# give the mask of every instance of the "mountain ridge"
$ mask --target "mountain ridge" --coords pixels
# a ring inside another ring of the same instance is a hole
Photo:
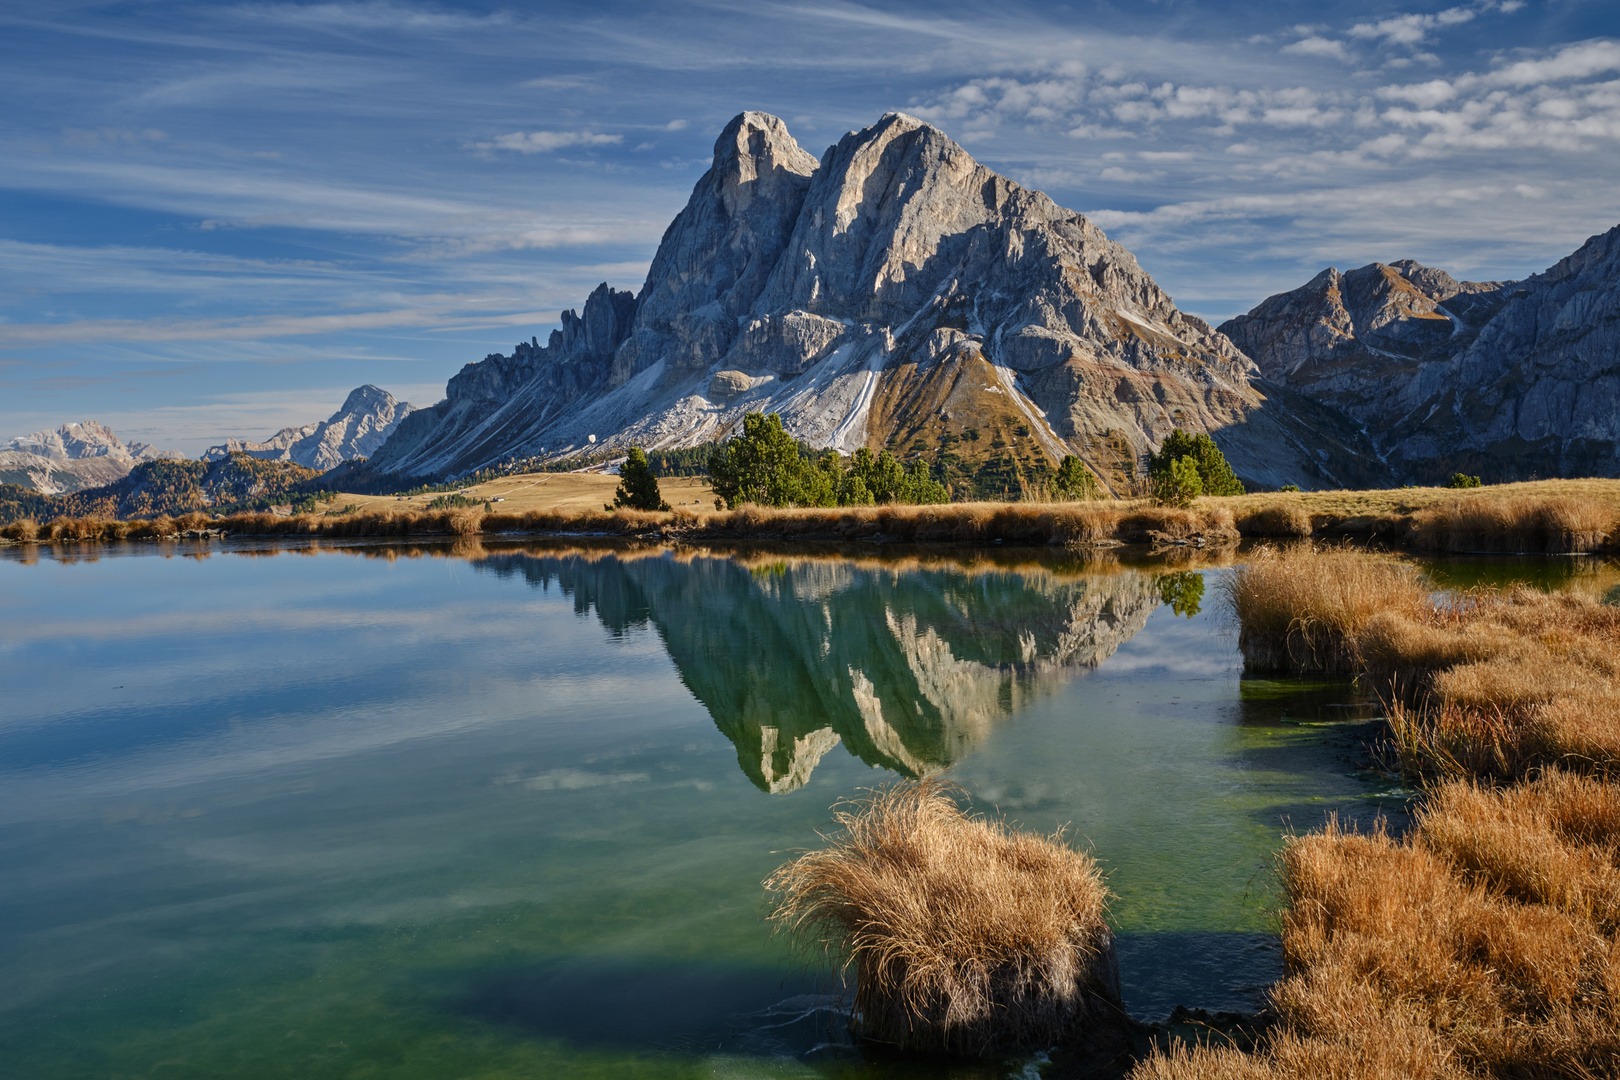
[[[416,407],[371,384],[365,384],[351,391],[337,411],[325,420],[282,429],[264,443],[234,438],[205,450],[198,460],[209,462],[224,460],[234,453],[243,453],[262,460],[287,461],[306,467],[327,471],[349,460],[369,457]]]
[[[55,429],[12,438],[0,446],[0,483],[11,484],[46,495],[69,493],[113,483],[127,475],[137,465],[145,461],[183,457],[176,451],[159,451],[144,442],[123,443],[110,428],[93,420],[66,423]]]
[[[372,458],[373,469],[401,475],[457,475],[514,457],[569,455],[588,446],[670,448],[695,445],[730,433],[748,410],[778,411],[790,432],[815,447],[892,449],[899,453],[996,473],[1015,492],[1073,452],[1114,492],[1130,489],[1146,456],[1176,427],[1211,431],[1245,479],[1265,485],[1345,486],[1384,479],[1382,467],[1355,425],[1258,379],[1254,364],[1208,323],[1179,311],[1129,253],[1082,216],[985,168],[934,126],[899,112],[841,138],[816,161],[801,149],[777,117],[745,111],[722,130],[711,165],[666,233],[640,292],[633,296],[602,284],[542,347],[535,340],[466,367],[448,382],[446,399],[407,418]]]
[[[1399,478],[1434,483],[1459,470],[1495,482],[1575,475],[1620,476],[1620,226],[1593,236],[1567,258],[1519,282],[1461,282],[1412,260],[1373,264],[1342,274],[1331,266],[1297,289],[1272,296],[1220,328],[1253,358],[1266,377],[1345,413],[1360,425]]]

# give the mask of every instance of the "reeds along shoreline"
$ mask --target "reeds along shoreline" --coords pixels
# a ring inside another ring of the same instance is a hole
[[[1301,550],[1274,553],[1233,570],[1225,598],[1240,625],[1240,646],[1252,668],[1361,675],[1390,695],[1392,733],[1404,767],[1428,785],[1413,828],[1403,837],[1328,828],[1288,841],[1279,863],[1288,902],[1281,934],[1289,975],[1270,994],[1281,1026],[1255,1055],[1202,1047],[1155,1055],[1136,1069],[1137,1079],[1303,1077],[1620,1076],[1620,783],[1620,611],[1583,597],[1522,590],[1468,593],[1440,603],[1410,569],[1366,554]]]
[[[1187,510],[1145,502],[969,503],[838,508],[768,508],[748,505],[726,512],[557,511],[485,512],[475,508],[439,511],[393,509],[337,515],[279,516],[257,513],[212,517],[201,513],[145,520],[59,518],[43,524],[25,520],[0,527],[0,537],[21,542],[157,539],[214,531],[251,536],[391,537],[490,534],[590,534],[700,540],[713,539],[889,540],[909,542],[1000,542],[1024,544],[1217,543],[1248,537],[1284,539],[1317,536],[1369,540],[1423,551],[1572,553],[1620,547],[1620,506],[1602,494],[1496,494],[1488,492],[1435,501],[1403,510],[1373,512],[1390,493],[1344,493],[1331,511],[1313,508],[1298,496],[1204,500]]]
[[[473,508],[436,512],[392,510],[338,516],[245,514],[213,518],[200,513],[148,520],[58,519],[42,525],[26,520],[0,527],[0,536],[20,542],[55,542],[81,540],[159,539],[213,531],[250,536],[390,537],[491,534],[590,534],[620,536],[655,535],[671,539],[881,539],[915,542],[998,541],[1029,544],[1100,543],[1238,539],[1230,512],[1220,508],[1206,510],[1093,503],[1027,504],[972,503],[916,506],[906,505],[829,509],[745,507],[702,515],[686,511],[531,511],[519,513],[485,512]]]

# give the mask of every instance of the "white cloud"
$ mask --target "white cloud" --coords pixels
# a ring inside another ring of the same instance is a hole
[[[492,140],[473,143],[473,147],[480,150],[507,150],[525,154],[546,153],[573,146],[598,146],[622,143],[622,135],[592,133],[587,131],[563,132],[544,131],[524,132],[519,131],[497,136]]]
[[[664,130],[671,131],[678,131],[686,129],[689,125],[687,120],[683,119],[677,118],[664,125]]]
[[[1381,40],[1387,44],[1416,46],[1425,42],[1430,31],[1438,27],[1452,26],[1471,21],[1477,14],[1472,8],[1455,7],[1436,14],[1405,14],[1376,21],[1355,24],[1348,32],[1351,36],[1366,39]]]
[[[1314,35],[1283,47],[1280,51],[1287,54],[1326,56],[1344,60],[1349,58],[1342,42]]]
[[[103,342],[153,342],[263,339],[269,337],[319,335],[362,330],[434,327],[456,322],[464,326],[538,325],[557,321],[558,312],[504,312],[478,315],[468,311],[452,312],[441,306],[415,306],[407,309],[306,316],[264,316],[229,319],[152,319],[91,319],[57,323],[0,323],[0,348],[32,345]],[[467,297],[468,307],[477,308],[479,300]]]
[[[1436,79],[1427,82],[1415,84],[1383,86],[1377,90],[1378,96],[1387,100],[1396,100],[1408,102],[1423,107],[1433,107],[1445,103],[1456,96],[1457,90],[1451,83],[1443,79]]]
[[[1620,69],[1620,41],[1596,40],[1566,46],[1550,57],[1544,59],[1520,61],[1491,72],[1485,80],[1492,85],[1519,87],[1590,76]]]

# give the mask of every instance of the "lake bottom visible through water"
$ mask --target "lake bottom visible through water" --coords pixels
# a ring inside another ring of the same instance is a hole
[[[1061,828],[1108,873],[1126,1006],[1139,1019],[1162,1020],[1176,1006],[1252,1012],[1278,973],[1273,860],[1286,830],[1316,829],[1330,812],[1360,823],[1404,814],[1408,793],[1365,764],[1378,710],[1347,684],[1247,679],[1215,600],[1223,567],[1029,553],[876,552],[829,558],[766,548],[698,552],[557,543],[289,548],[214,543],[0,552],[0,677],[8,689],[0,739],[0,1053],[8,1076],[1002,1076],[1005,1067],[902,1060],[850,1046],[832,973],[769,928],[763,878],[831,827],[833,805],[877,783],[943,772],[980,811],[1044,833]]]

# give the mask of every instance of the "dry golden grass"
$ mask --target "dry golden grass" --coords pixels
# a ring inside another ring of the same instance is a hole
[[[1473,489],[1425,488],[1256,494],[1230,497],[1208,497],[1198,500],[1199,508],[1225,508],[1232,513],[1243,536],[1274,537],[1317,535],[1383,539],[1419,550],[1442,552],[1559,552],[1594,551],[1620,543],[1620,480],[1577,479],[1526,482]]]
[[[1500,592],[1474,591],[1438,604],[1415,572],[1398,562],[1349,551],[1317,551],[1304,547],[1261,555],[1234,569],[1223,585],[1226,602],[1240,624],[1239,644],[1249,667],[1300,673],[1366,674],[1391,698],[1392,729],[1407,765],[1417,772],[1510,777],[1549,763],[1611,772],[1620,762],[1620,609],[1572,592],[1551,594],[1522,587]]]
[[[1384,516],[1402,517],[1455,504],[1499,500],[1541,500],[1573,498],[1606,506],[1611,513],[1620,514],[1620,479],[1557,479],[1495,485],[1473,489],[1456,489],[1433,487],[1296,492],[1272,492],[1199,499],[1199,505],[1224,506],[1239,516],[1273,505],[1298,507],[1310,515],[1339,519],[1374,518]]]
[[[747,505],[729,511],[698,513],[680,506],[669,512],[583,509],[484,512],[476,507],[434,512],[380,503],[375,507],[337,516],[317,515],[279,516],[254,512],[209,519],[196,514],[199,525],[242,535],[331,536],[402,536],[490,533],[540,533],[629,535],[651,533],[694,540],[719,539],[885,540],[915,542],[1003,542],[1019,544],[1180,543],[1195,540],[1222,542],[1238,538],[1230,513],[1223,509],[1189,510],[1130,503],[968,503],[927,506],[885,506],[842,508],[770,508]],[[36,530],[33,539],[47,541],[162,537],[175,534],[178,527],[167,519],[138,522],[62,518]],[[21,522],[0,530],[0,535],[25,541]]]
[[[1350,550],[1319,550],[1300,546],[1283,549],[1261,549],[1252,560],[1236,567],[1220,584],[1226,604],[1240,625],[1239,644],[1247,663],[1256,669],[1354,675],[1364,668],[1358,647],[1368,624],[1392,612],[1409,619],[1420,618],[1430,605],[1430,591],[1412,568],[1397,561]]]
[[[604,473],[587,472],[583,473],[524,473],[464,486],[467,497],[480,501],[490,500],[494,511],[521,514],[536,511],[559,513],[598,511],[611,502],[620,477]],[[340,493],[316,507],[319,512],[353,506],[362,514],[391,509],[397,511],[423,511],[440,492],[411,496]],[[714,495],[706,477],[664,477],[658,480],[662,496],[672,507],[699,514],[713,512]]]
[[[835,815],[843,831],[826,845],[781,867],[764,885],[780,897],[771,919],[808,946],[819,947],[855,971],[855,1018],[862,1036],[908,1049],[978,1055],[1045,1046],[1117,1023],[1121,1015],[1112,934],[1104,918],[1108,893],[1092,859],[1068,847],[1059,836],[1034,836],[965,815],[938,781],[919,781],[876,792]]]
[[[1620,758],[1620,611],[1583,596],[1525,590],[1469,593],[1440,605],[1429,600],[1418,581],[1371,557],[1303,549],[1238,568],[1227,598],[1247,631],[1255,628],[1260,662],[1302,670],[1321,670],[1324,654],[1336,665],[1422,691],[1393,706],[1392,725],[1406,761],[1421,773],[1439,777],[1405,838],[1328,829],[1289,841],[1280,863],[1288,904],[1281,931],[1289,973],[1270,994],[1282,1027],[1257,1054],[1177,1046],[1139,1065],[1136,1076],[1167,1080],[1195,1077],[1418,1076],[1571,1077],[1620,1076],[1620,786],[1610,779]]]
[[[669,477],[659,481],[673,512],[657,515],[606,514],[600,507],[611,498],[617,477],[601,474],[533,474],[468,487],[472,499],[505,499],[482,518],[475,532],[594,532],[621,535],[658,529],[698,538],[892,539],[919,542],[986,542],[1077,544],[1220,542],[1243,536],[1286,538],[1316,535],[1372,539],[1430,551],[1588,552],[1620,544],[1620,480],[1545,481],[1460,492],[1434,488],[1390,491],[1285,493],[1201,499],[1188,510],[1159,506],[1146,499],[1057,503],[1025,502],[843,508],[771,508],[751,506],[716,512],[705,480]],[[407,497],[341,495],[327,506],[356,508],[346,514],[283,518],[275,526],[259,520],[270,515],[235,515],[233,531],[271,534],[400,536],[458,532],[442,512],[425,509],[433,495]],[[115,538],[121,531],[108,523],[59,519],[60,525],[35,526],[36,539]],[[28,524],[19,522],[0,529],[0,536],[27,541]]]
[[[1283,1027],[1257,1054],[1177,1047],[1138,1066],[1136,1077],[1175,1080],[1198,1077],[1423,1076],[1580,1077],[1620,1075],[1620,944],[1615,938],[1620,907],[1620,789],[1601,780],[1551,770],[1534,782],[1497,791],[1457,780],[1441,784],[1405,839],[1346,832],[1337,827],[1290,841],[1281,859],[1289,904],[1281,932],[1289,973],[1270,995]]]

